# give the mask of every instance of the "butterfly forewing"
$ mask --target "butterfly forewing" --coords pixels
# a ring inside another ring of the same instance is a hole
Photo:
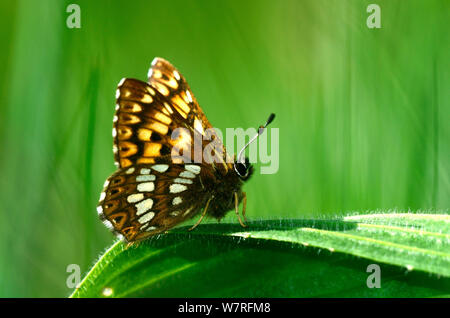
[[[170,159],[171,149],[176,142],[170,139],[172,131],[181,125],[183,121],[181,117],[159,92],[146,83],[135,79],[124,79],[119,84],[117,91],[117,104],[113,130],[114,144],[113,148],[115,157],[116,165],[122,168],[131,166],[136,164],[155,163],[157,158],[165,157]],[[184,140],[185,144],[190,144],[191,140]],[[191,137],[185,135],[185,139]]]
[[[185,119],[186,126],[201,134],[204,140],[215,140],[215,148],[221,150],[216,154],[202,154],[211,157],[203,159],[208,162],[214,162],[218,164],[218,169],[223,169],[226,174],[227,169],[231,166],[226,164],[232,161],[228,156],[221,140],[217,138],[217,134],[205,115],[196,99],[183,75],[170,63],[164,59],[157,57],[152,62],[148,74],[148,80],[150,84],[170,101],[170,103],[181,117]]]
[[[180,72],[167,61],[161,58],[155,58],[152,63],[148,73],[148,77],[149,83],[168,99],[183,118],[187,119],[189,114],[190,114],[198,120],[196,123],[189,122],[190,126],[196,126],[197,131],[202,131],[208,128],[213,128],[207,119],[199,105],[187,82]]]

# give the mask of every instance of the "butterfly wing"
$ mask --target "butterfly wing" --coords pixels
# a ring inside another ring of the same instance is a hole
[[[127,241],[137,241],[165,231],[197,214],[205,204],[208,196],[201,184],[200,176],[201,166],[193,164],[173,164],[169,162],[152,165],[138,165],[120,169],[106,180],[97,209],[100,217],[106,226],[115,232],[124,236]]]
[[[172,154],[184,154],[180,157],[173,156],[172,161],[176,163],[202,160],[211,163],[223,173],[227,172],[232,161],[228,156],[222,142],[202,111],[183,76],[168,62],[160,58],[155,58],[149,71],[149,84],[135,79],[124,79],[120,82],[116,93],[117,103],[113,129],[115,162],[118,167],[128,167],[134,164],[154,163],[162,157],[168,157]],[[217,151],[203,152],[203,146],[194,149],[194,140],[200,140],[200,144],[215,142],[212,146]],[[180,128],[186,129],[176,131]]]
[[[233,160],[228,155],[224,146],[217,133],[209,122],[191,90],[186,80],[180,72],[168,61],[157,56],[152,62],[148,74],[148,82],[154,87],[164,96],[169,100],[171,104],[182,117],[186,119],[186,125],[202,135],[203,140],[214,140],[214,145],[211,145],[216,151],[207,151],[203,153],[205,161],[214,163],[215,168],[219,170],[222,174],[226,174],[231,167]]]
[[[155,87],[158,91],[168,99],[182,117],[186,119],[188,125],[194,127],[197,131],[202,132],[213,128],[204,114],[198,103],[187,82],[183,76],[174,66],[164,59],[157,57],[152,62],[148,74],[148,80],[151,86]]]
[[[119,84],[116,95],[117,100],[116,113],[113,120],[113,133],[114,143],[113,147],[116,165],[120,168],[129,167],[136,164],[156,163],[156,158],[166,158],[170,156],[174,141],[171,141],[171,135],[172,131],[179,127],[183,127],[183,119],[159,92],[146,83],[135,79],[123,79]],[[191,144],[190,136],[185,136],[184,144]]]

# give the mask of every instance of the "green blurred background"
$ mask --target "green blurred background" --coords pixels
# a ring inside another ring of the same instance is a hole
[[[211,123],[218,128],[257,126],[273,111],[278,115],[272,127],[280,128],[280,169],[275,175],[255,175],[247,185],[249,218],[295,218],[332,216],[354,211],[363,212],[380,209],[447,211],[450,205],[450,93],[449,1],[354,0],[258,1],[47,1],[0,1],[1,69],[0,77],[1,115],[0,190],[0,297],[66,297],[71,291],[66,285],[68,264],[80,264],[83,275],[102,251],[112,243],[113,237],[97,218],[96,203],[105,179],[114,171],[111,134],[116,85],[123,76],[145,80],[150,61],[156,56],[167,58],[184,74]],[[366,6],[375,2],[381,6],[381,29],[368,29]],[[68,29],[66,7],[73,2],[81,6],[81,29]],[[236,222],[232,214],[226,221]]]

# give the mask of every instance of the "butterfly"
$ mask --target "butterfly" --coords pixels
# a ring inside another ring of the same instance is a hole
[[[246,227],[239,215],[238,206],[243,201],[243,215],[245,221],[246,193],[241,189],[244,182],[249,179],[253,171],[252,166],[244,156],[244,150],[266,127],[275,118],[272,113],[265,125],[259,127],[258,133],[241,151],[236,159],[229,157],[221,140],[203,112],[183,76],[167,61],[161,58],[154,58],[148,73],[148,82],[129,78],[125,78],[120,81],[116,92],[116,109],[113,121],[113,148],[115,163],[118,169],[105,182],[97,208],[99,217],[108,228],[128,242],[140,241],[166,231],[183,222],[201,213],[200,217],[190,230],[194,229],[206,215],[221,220],[229,210],[234,210],[241,225]]]

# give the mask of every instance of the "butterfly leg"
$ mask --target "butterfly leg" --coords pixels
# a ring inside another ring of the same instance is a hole
[[[191,231],[193,230],[199,225],[206,214],[209,204],[212,199],[212,196],[207,202],[205,206],[202,214],[198,221],[187,231]]]
[[[235,202],[235,212],[242,227],[246,227],[246,226],[242,221],[239,215],[239,207],[238,209],[239,203],[238,196],[237,192],[234,192]]]
[[[246,216],[245,212],[246,213],[247,198],[246,193],[247,192],[243,192],[243,208],[242,215],[244,219],[245,222],[247,222]]]
[[[135,244],[133,243],[135,242],[128,242],[125,247],[125,251],[126,250]]]

